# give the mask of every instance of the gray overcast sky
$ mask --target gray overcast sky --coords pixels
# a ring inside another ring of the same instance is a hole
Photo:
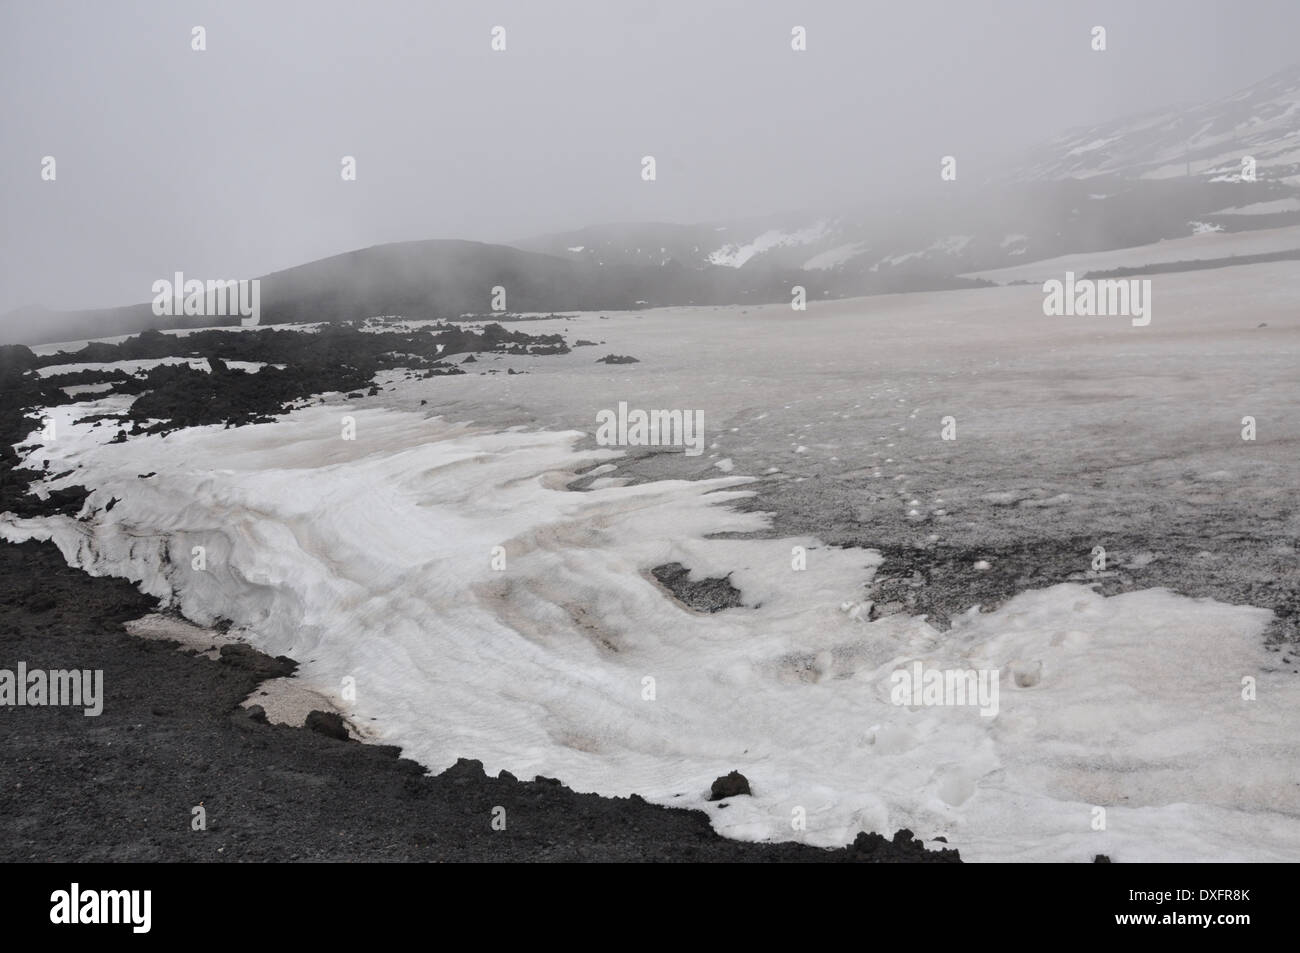
[[[200,279],[249,277],[376,242],[441,237],[502,241],[609,220],[705,221],[872,198],[933,175],[939,155],[958,155],[963,177],[979,177],[994,159],[1075,125],[1230,92],[1300,59],[1298,0],[912,0],[525,0],[369,0],[0,1],[0,313],[24,304],[86,308],[147,301],[153,281],[179,270]],[[1095,23],[1108,27],[1108,52],[1091,53],[1088,33]],[[640,181],[640,156],[657,157],[658,182]],[[807,27],[808,52],[790,51],[790,28]],[[357,182],[340,180],[340,158],[357,156]],[[507,28],[507,52],[490,51],[490,29]],[[44,155],[57,159],[57,182],[40,181]],[[207,52],[189,48],[194,25],[206,27]]]

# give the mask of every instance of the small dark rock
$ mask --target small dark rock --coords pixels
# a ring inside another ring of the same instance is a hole
[[[709,801],[716,801],[735,796],[751,794],[749,783],[745,777],[737,771],[733,770],[729,774],[719,777],[713,782]]]
[[[340,715],[336,713],[313,710],[308,714],[304,724],[306,728],[326,736],[340,740],[348,741],[348,733],[345,725]]]
[[[41,593],[33,595],[27,602],[26,607],[30,613],[42,613],[51,610],[58,604],[54,597],[50,595]]]
[[[892,841],[875,832],[860,832],[847,850],[845,860],[849,862],[914,862],[919,861],[947,863],[961,863],[958,850],[948,848],[938,851],[926,851],[922,842],[914,838],[910,830],[903,829],[894,834]]]
[[[297,663],[284,656],[273,658],[244,643],[224,644],[220,649],[220,662],[247,671],[256,673],[265,678],[286,677],[293,674],[297,667]]]
[[[481,761],[473,759],[462,758],[457,759],[456,763],[444,771],[441,777],[455,781],[459,780],[462,783],[479,780],[486,779],[486,775]]]

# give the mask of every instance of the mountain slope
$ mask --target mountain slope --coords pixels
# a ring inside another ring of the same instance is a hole
[[[1045,143],[1013,171],[1013,177],[1028,180],[1084,179],[1113,174],[1132,179],[1164,179],[1188,176],[1215,181],[1240,182],[1244,155],[1255,158],[1258,179],[1300,184],[1300,63],[1231,95],[1185,109],[1168,109],[1079,129]]]
[[[877,291],[916,290],[935,286],[951,275],[1069,254],[1135,246],[1214,231],[1242,231],[1300,225],[1300,71],[1300,64],[1236,93],[1185,109],[1168,109],[1072,131],[1033,150],[1000,181],[975,184],[963,181],[939,183],[928,201],[768,216],[745,221],[689,226],[663,224],[602,226],[520,242],[519,246],[578,260],[593,257],[607,265],[622,263],[712,265],[757,273],[774,267],[803,273],[810,284]],[[1242,181],[1241,158],[1255,157],[1257,182]]]

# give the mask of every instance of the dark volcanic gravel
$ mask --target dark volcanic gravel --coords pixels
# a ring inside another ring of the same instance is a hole
[[[705,578],[695,581],[690,580],[690,569],[677,562],[673,562],[654,567],[651,571],[654,578],[684,604],[699,611],[714,612],[743,605],[740,592],[726,577]]]
[[[11,377],[32,388],[31,376],[20,378],[22,369],[66,364],[179,357],[207,359],[211,371],[196,370],[185,364],[156,366],[138,378],[116,370],[90,370],[52,375],[42,381],[47,404],[70,402],[54,385],[110,383],[116,393],[139,395],[128,413],[138,432],[160,432],[184,427],[220,423],[235,425],[265,421],[285,412],[292,402],[321,392],[365,390],[377,371],[404,369],[411,378],[464,373],[444,359],[461,353],[557,354],[569,351],[560,334],[530,335],[490,323],[477,332],[448,324],[412,331],[366,332],[350,325],[326,325],[313,333],[276,329],[236,332],[206,330],[183,336],[149,331],[115,344],[92,342],[77,351],[35,356],[27,348],[14,347],[0,357],[0,377]],[[266,363],[256,374],[227,367],[230,360]]]

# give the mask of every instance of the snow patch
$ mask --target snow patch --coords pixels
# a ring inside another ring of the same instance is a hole
[[[775,248],[809,244],[822,238],[825,232],[827,223],[823,220],[811,226],[794,232],[786,232],[776,229],[767,230],[746,244],[727,244],[708,255],[708,261],[714,265],[737,268],[741,267],[754,256]]]

